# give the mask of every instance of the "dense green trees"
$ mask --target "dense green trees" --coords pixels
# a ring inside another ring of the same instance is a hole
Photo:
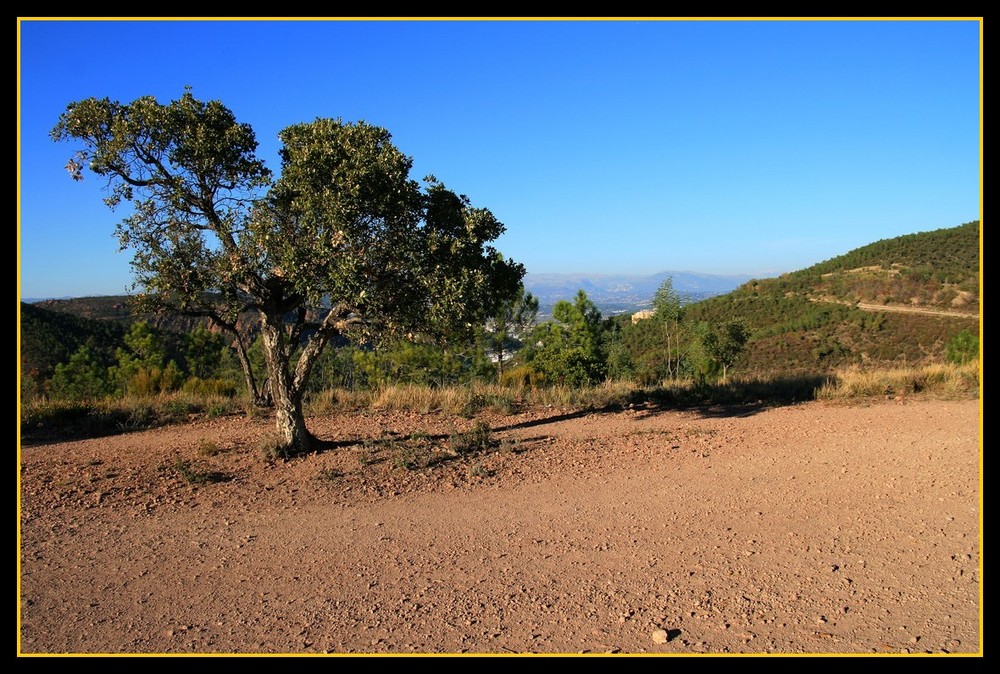
[[[386,129],[328,118],[291,126],[281,131],[281,171],[277,179],[256,155],[257,142],[252,129],[218,101],[201,102],[188,91],[167,105],[147,96],[126,104],[93,97],[70,104],[52,131],[53,139],[83,146],[66,165],[73,179],[82,179],[84,168],[108,180],[108,206],[130,203],[132,212],[117,225],[121,247],[131,249],[139,296],[146,306],[206,316],[232,337],[248,391],[261,403],[270,396],[276,410],[276,425],[286,450],[303,451],[313,443],[302,414],[302,401],[313,366],[329,341],[344,336],[366,339],[421,333],[453,338],[456,328],[478,324],[514,295],[524,272],[522,266],[503,258],[490,244],[505,228],[487,209],[478,208],[431,177],[423,187],[409,177],[412,160],[394,147]],[[266,388],[256,377],[248,355],[252,336],[236,322],[241,311],[256,312],[266,365]]]
[[[955,335],[948,343],[946,347],[946,357],[949,363],[964,364],[970,362],[979,358],[980,343],[978,336],[973,334],[970,330],[964,329]]]
[[[600,311],[581,289],[572,303],[564,300],[556,303],[553,308],[553,321],[541,324],[532,335],[532,344],[527,351],[526,360],[533,369],[542,374],[548,382],[576,386],[591,384],[603,380],[608,372],[602,335],[602,317]]]
[[[69,399],[93,399],[100,398],[111,392],[107,368],[101,365],[87,346],[81,346],[69,359],[66,363],[56,364],[49,387],[54,397]]]

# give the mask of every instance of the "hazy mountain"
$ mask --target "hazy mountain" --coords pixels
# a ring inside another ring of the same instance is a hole
[[[605,315],[637,311],[650,306],[655,292],[667,277],[672,278],[674,289],[690,303],[732,291],[754,277],[746,274],[718,275],[679,271],[665,271],[652,275],[601,274],[571,273],[528,273],[523,281],[527,290],[539,298],[541,313],[547,314],[558,300],[572,300],[581,288]]]

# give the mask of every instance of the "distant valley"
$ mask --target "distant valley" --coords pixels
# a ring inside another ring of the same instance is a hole
[[[746,274],[716,275],[682,271],[664,271],[651,275],[566,273],[528,273],[524,280],[525,288],[539,299],[541,316],[549,316],[554,304],[560,300],[572,301],[578,290],[584,290],[605,316],[634,312],[651,307],[653,295],[666,278],[672,278],[674,288],[689,304],[730,292],[755,277]]]

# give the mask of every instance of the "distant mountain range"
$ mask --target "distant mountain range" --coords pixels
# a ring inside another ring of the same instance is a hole
[[[716,275],[682,271],[665,271],[650,275],[564,273],[528,273],[524,279],[525,288],[539,299],[541,314],[548,315],[553,305],[560,300],[573,300],[579,290],[584,290],[605,316],[636,311],[651,307],[653,295],[667,277],[672,279],[674,289],[689,303],[730,292],[755,277],[746,274]]]
[[[665,271],[652,275],[565,273],[528,273],[524,280],[525,287],[539,299],[541,314],[547,316],[558,300],[572,300],[581,288],[605,315],[637,311],[651,306],[653,295],[667,277],[672,278],[674,288],[688,304],[729,292],[755,277],[745,274],[717,275],[683,271]],[[39,304],[45,308],[67,311],[94,318],[108,318],[109,309],[120,318],[126,315],[125,296],[119,296],[21,298],[24,303]]]

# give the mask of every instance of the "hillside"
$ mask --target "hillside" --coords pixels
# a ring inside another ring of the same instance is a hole
[[[914,234],[879,241],[781,278],[778,285],[785,291],[804,293],[812,299],[833,299],[838,301],[870,303],[891,307],[896,306],[919,307],[965,312],[974,315],[978,313],[980,227],[977,220],[957,227]]]
[[[941,360],[945,344],[963,329],[978,331],[979,289],[979,221],[955,227],[879,241],[799,271],[773,279],[753,280],[730,293],[689,306],[689,320],[715,322],[734,317],[743,317],[754,333],[740,369],[765,372],[825,369],[851,363],[911,363]]]
[[[115,349],[123,343],[122,339],[126,331],[129,319],[127,315],[120,320],[100,320],[69,312],[54,311],[45,307],[44,302],[36,305],[21,302],[20,307],[20,358],[21,372],[32,377],[46,379],[50,377],[56,365],[67,361],[72,354],[82,346],[87,346],[98,359],[106,364],[113,362]]]
[[[738,370],[745,373],[786,373],[822,371],[852,363],[909,364],[938,361],[944,358],[945,345],[962,330],[979,331],[979,222],[971,222],[952,228],[914,234],[876,242],[779,278],[748,281],[731,292],[688,305],[686,321],[690,327],[700,322],[718,325],[734,317],[744,318],[753,335]],[[22,372],[34,372],[48,378],[55,363],[62,362],[82,344],[99,345],[110,357],[126,325],[139,317],[170,333],[185,333],[206,320],[181,316],[134,316],[126,296],[46,300],[33,305],[22,304]],[[589,277],[588,295],[602,288],[612,295],[647,304],[655,289],[649,285],[655,277],[599,277]],[[627,317],[622,317],[624,345],[636,365],[659,360],[659,341],[647,325],[630,326]],[[534,275],[536,290],[544,287],[570,297],[575,293],[562,275]],[[701,288],[707,292],[719,287],[706,285],[723,277],[704,277]],[[248,314],[240,319],[252,325],[256,318]],[[602,308],[606,316],[616,313]]]
[[[139,320],[143,320],[163,330],[180,333],[188,332],[200,325],[208,327],[210,323],[207,319],[176,314],[155,314],[151,313],[137,314],[129,296],[102,296],[44,300],[30,305],[47,311],[99,322],[116,322],[127,325]]]

